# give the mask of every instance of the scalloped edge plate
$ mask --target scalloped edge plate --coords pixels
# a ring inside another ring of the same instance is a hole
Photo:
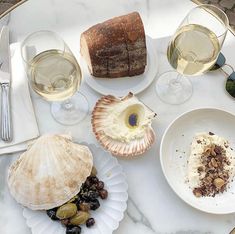
[[[107,200],[103,200],[99,199],[101,205],[100,208],[95,211],[91,211],[91,217],[95,218],[96,223],[93,227],[88,229],[85,225],[82,225],[82,234],[110,234],[119,227],[119,222],[123,219],[125,211],[127,207],[128,193],[127,194],[128,186],[126,182],[126,177],[124,173],[122,168],[116,159],[111,154],[92,144],[86,144],[93,153],[94,164],[97,169],[98,173],[98,178],[105,182],[105,187],[109,193]],[[24,207],[23,215],[26,219],[27,225],[31,228],[32,234],[65,234],[65,229],[59,222],[53,221],[48,217],[45,211],[34,211]]]

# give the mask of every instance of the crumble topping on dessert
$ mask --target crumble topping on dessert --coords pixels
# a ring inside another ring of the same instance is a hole
[[[229,182],[233,179],[235,172],[235,155],[232,148],[229,147],[228,141],[223,138],[218,136],[211,132],[207,133],[200,133],[195,136],[193,140],[191,148],[191,153],[188,162],[188,177],[190,186],[193,190],[193,194],[197,197],[206,196],[210,196],[214,197],[216,194],[225,192],[229,186]]]

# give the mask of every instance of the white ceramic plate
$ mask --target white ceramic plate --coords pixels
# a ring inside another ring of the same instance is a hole
[[[222,194],[219,194],[214,197],[206,197],[196,198],[193,194],[186,181],[187,177],[187,160],[190,153],[190,144],[195,134],[199,132],[212,132],[227,139],[230,143],[231,147],[235,149],[235,116],[232,114],[222,110],[209,108],[199,109],[193,110],[182,115],[172,122],[165,132],[162,139],[160,150],[160,159],[163,172],[169,184],[178,196],[184,200],[185,202],[194,207],[205,212],[217,214],[226,214],[235,212],[235,201],[235,180],[230,184],[230,188]]]
[[[86,62],[81,58],[80,62],[82,69],[84,79],[89,86],[94,90],[101,94],[106,95],[112,94],[119,97],[127,95],[129,91],[130,92],[137,94],[144,90],[152,83],[154,79],[157,74],[158,68],[159,63],[157,57],[157,52],[153,44],[154,40],[148,36],[146,37],[147,51],[147,65],[143,74],[137,76],[129,77],[125,77],[112,79],[106,78],[96,78],[90,75]]]
[[[116,158],[115,158],[108,153],[99,148],[94,145],[88,145],[93,154],[94,160],[94,164],[97,169],[98,173],[98,178],[105,182],[105,187],[108,191],[108,196],[107,200],[103,200],[99,199],[100,203],[100,208],[95,211],[91,211],[91,217],[95,218],[96,224],[92,228],[88,228],[84,225],[82,225],[82,234],[111,234],[114,230],[118,228],[119,222],[123,219],[127,204],[128,195],[127,191],[128,187],[123,171]],[[65,234],[65,229],[60,223],[56,221],[52,221],[47,215],[45,211],[33,211],[24,207],[23,214],[26,219],[27,224],[31,229],[33,234]]]

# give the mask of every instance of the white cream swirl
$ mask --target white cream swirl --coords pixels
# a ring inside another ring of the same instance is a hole
[[[106,117],[107,125],[103,126],[105,134],[111,138],[117,140],[124,142],[129,142],[133,140],[142,138],[144,136],[146,129],[150,126],[152,121],[156,114],[136,98],[134,96],[133,98],[126,100],[115,105],[110,108],[109,113]],[[135,114],[137,116],[138,122],[137,126],[133,127],[128,126],[128,119],[131,114]]]

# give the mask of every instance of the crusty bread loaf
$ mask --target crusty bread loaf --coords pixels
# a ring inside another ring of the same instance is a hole
[[[81,54],[86,61],[91,74],[96,77],[103,77],[112,78],[138,75],[143,73],[145,69],[147,57],[146,46],[146,42],[144,28],[140,15],[136,12],[111,19],[99,24],[93,26],[86,31],[82,33],[80,42],[81,48]]]

